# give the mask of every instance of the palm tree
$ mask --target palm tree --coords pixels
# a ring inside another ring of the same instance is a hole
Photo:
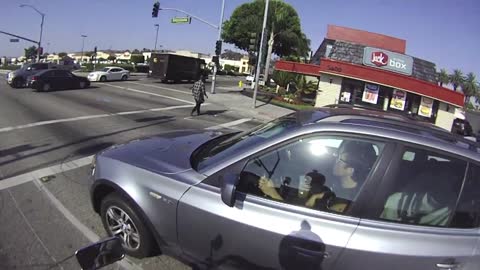
[[[478,96],[479,89],[477,79],[476,81],[476,76],[471,72],[469,73],[468,73],[462,85],[462,89],[465,96],[465,104],[467,104],[472,96]]]
[[[450,77],[450,81],[453,85],[453,90],[456,91],[458,87],[462,85],[464,80],[464,77],[462,71],[455,69],[451,75],[448,77]]]
[[[445,69],[441,69],[439,73],[437,74],[438,76],[437,80],[438,80],[439,85],[443,87],[444,83],[445,85],[448,84],[450,81],[450,79],[448,74],[446,70]]]

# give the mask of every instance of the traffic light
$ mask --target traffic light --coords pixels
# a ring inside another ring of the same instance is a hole
[[[256,33],[251,32],[250,34],[249,45],[249,50],[253,52],[257,50],[259,38],[258,39],[258,34]]]
[[[217,55],[218,56],[213,56],[212,58],[212,62],[216,64],[217,68],[220,66],[219,56]]]
[[[158,17],[158,15],[160,8],[160,4],[158,1],[154,3],[152,11],[152,18],[154,18]]]
[[[97,52],[97,46],[95,46],[94,49],[94,53],[96,56]]]
[[[221,56],[222,48],[222,42],[221,40],[217,40],[215,50],[215,55],[219,56],[220,54]]]
[[[38,49],[38,53],[41,55],[43,55],[43,47],[39,47]]]

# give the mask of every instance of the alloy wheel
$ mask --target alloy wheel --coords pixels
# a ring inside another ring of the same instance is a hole
[[[109,230],[111,235],[120,237],[123,241],[125,246],[126,247],[132,250],[138,249],[140,245],[140,235],[136,226],[133,221],[130,217],[125,211],[118,207],[114,206],[110,206],[107,210],[105,219]]]

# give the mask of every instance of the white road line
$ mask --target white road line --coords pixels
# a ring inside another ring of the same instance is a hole
[[[161,89],[184,94],[191,95],[191,92],[189,91],[183,91],[175,89],[159,86],[155,85],[147,84],[132,82],[127,82],[129,83],[143,86],[147,87],[151,87]]]
[[[149,95],[161,97],[178,101],[194,105],[195,104],[194,102],[181,99],[163,95],[149,92],[131,88],[114,85],[112,84],[104,83],[104,85],[108,85],[109,86],[127,91],[135,92]]]
[[[241,124],[252,120],[252,118],[243,118],[245,119],[241,119],[234,121],[218,125],[206,128],[208,130],[216,130],[220,129],[225,128],[236,126]]]
[[[93,155],[64,163],[55,165],[16,176],[2,180],[0,180],[0,190],[6,189],[39,179],[43,177],[53,175],[82,167],[88,165],[92,162]]]
[[[43,184],[40,180],[36,179],[35,178],[34,183],[38,189],[44,192],[53,205],[65,218],[91,242],[96,242],[101,239],[96,233],[91,230],[86,226],[71,213]],[[127,257],[117,263],[125,269],[132,270],[138,270],[142,269],[142,268],[130,261]]]
[[[106,114],[92,115],[76,117],[71,118],[42,121],[23,125],[0,128],[0,133],[4,132],[8,132],[13,130],[24,129],[34,127],[47,125],[60,123],[94,119],[108,117],[112,117],[124,115],[139,114],[151,112],[165,111],[184,108],[190,108],[192,105],[178,105],[180,106],[175,106],[159,108],[148,109],[142,110],[113,113]]]

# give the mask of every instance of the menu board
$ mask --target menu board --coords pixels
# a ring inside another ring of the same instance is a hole
[[[362,98],[362,101],[374,104],[377,104],[379,92],[379,85],[370,84],[366,83]]]
[[[433,106],[433,99],[431,99],[426,97],[422,97],[418,113],[418,115],[429,118],[432,116]]]
[[[390,108],[403,111],[405,109],[406,99],[406,92],[401,90],[395,89],[393,91],[392,99],[390,103]]]

